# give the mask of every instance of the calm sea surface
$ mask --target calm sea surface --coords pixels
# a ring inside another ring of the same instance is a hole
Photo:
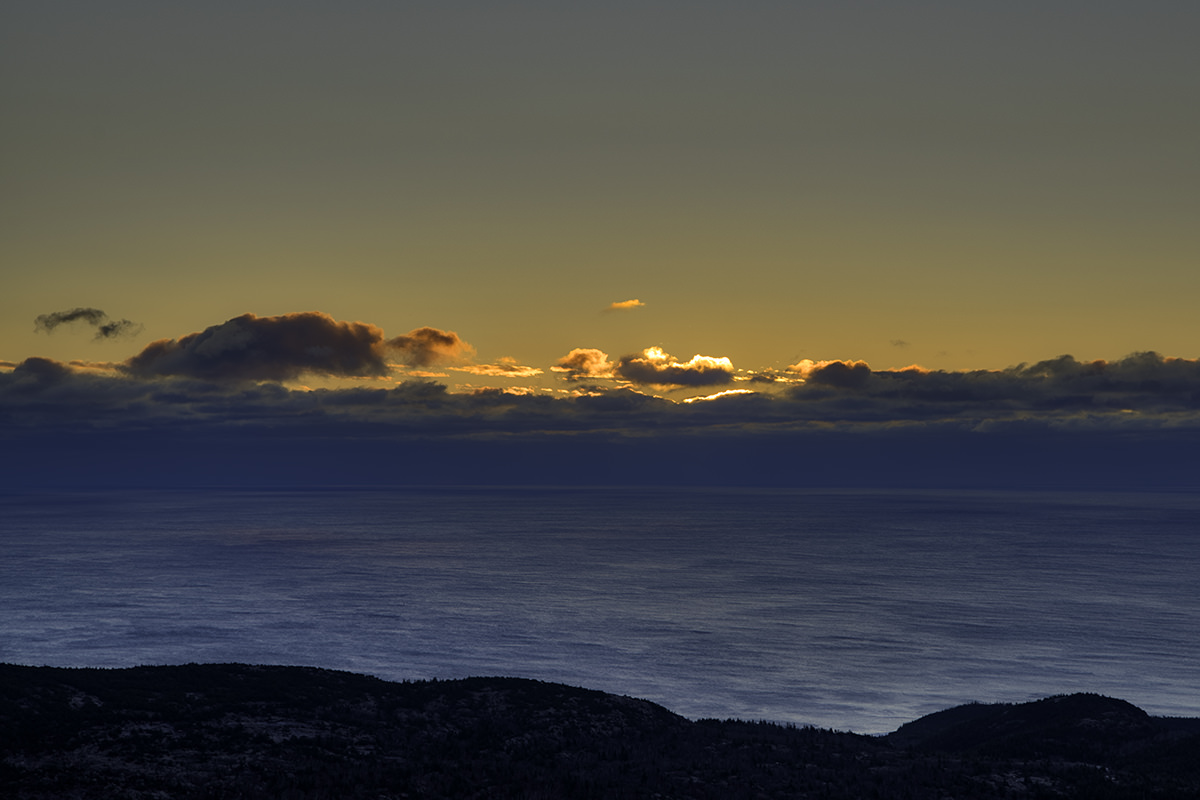
[[[144,492],[0,495],[0,662],[98,666],[230,661],[312,665],[365,672],[391,679],[505,674],[558,681],[652,699],[684,715],[768,719],[871,732],[884,732],[922,714],[971,700],[1020,701],[1062,692],[1092,691],[1124,698],[1155,714],[1200,715],[1200,494],[846,493],[753,490],[465,489],[289,492]]]

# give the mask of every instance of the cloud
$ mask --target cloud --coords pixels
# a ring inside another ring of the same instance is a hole
[[[295,379],[305,373],[346,377],[381,377],[390,374],[389,357],[398,357],[406,363],[419,367],[468,357],[475,350],[455,333],[428,327],[418,328],[405,335],[387,340],[382,329],[369,323],[337,321],[323,312],[297,312],[277,316],[261,317],[248,313],[182,338],[156,340],[123,364],[124,371],[139,377],[175,376],[218,381],[279,381]]]
[[[35,320],[35,331],[53,332],[60,325],[78,322],[83,322],[95,329],[94,339],[99,340],[110,339],[137,335],[143,329],[142,325],[126,319],[110,320],[106,312],[99,309],[87,307],[79,307],[69,310],[39,315]]]
[[[60,382],[70,376],[74,371],[71,367],[55,360],[41,357],[30,357],[15,366],[11,374],[18,388],[22,382],[26,388],[30,388],[34,384],[43,386]]]
[[[747,375],[739,375],[734,379],[748,381],[752,383],[769,384],[780,384],[793,383],[802,379],[788,372],[782,372],[771,369],[766,370],[752,371]]]
[[[386,346],[399,354],[404,361],[413,366],[423,367],[438,363],[461,361],[470,358],[475,352],[474,348],[463,340],[453,331],[444,331],[430,327],[421,327],[406,334],[387,341]]]
[[[861,387],[870,379],[872,372],[866,361],[846,361],[836,360],[815,362],[807,358],[795,364],[789,366],[787,370],[799,373],[808,383],[844,388]]]
[[[0,377],[0,479],[8,485],[59,485],[62,481],[223,482],[335,483],[396,481],[431,482],[749,483],[753,485],[1106,486],[1190,487],[1200,480],[1200,361],[1140,353],[1115,361],[1079,362],[1069,356],[992,371],[871,370],[864,362],[814,362],[804,382],[758,392],[720,391],[693,402],[675,401],[630,389],[591,385],[587,392],[523,393],[492,388],[456,393],[437,383],[413,380],[395,386],[302,390],[271,382],[214,381],[206,374],[106,371],[30,357]],[[649,360],[658,371],[672,367],[671,357],[656,352]],[[385,339],[377,328],[364,338],[381,346]]]
[[[629,311],[637,308],[644,307],[645,303],[637,299],[632,299],[624,301],[616,302],[611,303],[604,311],[608,312]]]
[[[427,363],[443,344],[439,342],[436,329],[420,329],[399,340],[385,341],[382,329],[367,323],[337,321],[322,312],[298,312],[279,316],[263,317],[246,314],[181,338],[156,340],[124,363],[129,374],[142,377],[173,376],[222,381],[292,380],[305,372],[336,376],[383,376],[389,372],[385,356],[392,350],[407,352],[417,363]],[[453,334],[442,334],[451,343],[459,341]]]
[[[1032,364],[1023,364],[1003,370],[981,370],[957,372],[933,371],[914,366],[896,370],[872,370],[864,361],[803,361],[788,368],[805,378],[787,393],[788,398],[804,403],[807,412],[828,419],[944,419],[953,418],[1006,419],[1031,415],[1082,413],[1101,414],[1129,411],[1144,413],[1190,413],[1200,410],[1200,361],[1165,357],[1153,352],[1136,353],[1119,360],[1081,362],[1068,355]]]
[[[456,367],[451,367],[452,370],[480,376],[495,377],[524,378],[534,377],[544,372],[539,368],[517,364],[515,359],[505,357],[498,359],[498,364],[479,364]]]
[[[621,357],[614,370],[616,377],[641,385],[688,387],[723,385],[734,381],[734,368],[729,358],[695,355],[689,362],[680,362],[657,347],[650,347],[637,356],[632,355]]]
[[[97,326],[107,319],[107,314],[99,309],[78,307],[71,310],[39,315],[35,320],[35,330],[50,332],[60,325],[78,321],[82,321],[93,326]]]
[[[439,431],[514,433],[524,430],[557,431],[626,431],[635,436],[671,430],[734,429],[781,430],[830,425],[857,427],[950,423],[975,429],[1000,423],[1035,420],[1061,425],[1100,425],[1127,430],[1200,424],[1200,361],[1140,353],[1114,362],[1079,362],[1068,357],[995,371],[944,372],[916,369],[871,371],[863,362],[829,362],[811,371],[809,380],[780,391],[719,391],[693,403],[675,402],[629,389],[592,386],[584,393],[518,395],[499,391],[450,393],[443,384],[409,380],[392,389],[372,388],[298,390],[276,384],[210,380],[208,370],[176,374],[164,381],[160,374],[78,368],[46,358],[28,358],[0,376],[0,431],[15,433],[39,418],[52,426],[65,419],[78,419],[91,426],[145,425],[157,419],[179,424],[279,424],[289,419],[338,420],[435,434]],[[652,360],[653,380],[664,380],[658,371],[692,368],[663,355]],[[190,341],[182,347],[187,354],[199,347]],[[368,339],[382,341],[377,328]],[[361,323],[332,323],[349,327]]]
[[[755,391],[742,389],[734,389],[732,390],[727,390],[710,395],[686,398],[681,402],[689,404],[699,402],[708,402],[731,396],[742,395],[755,395]]]
[[[891,345],[898,348],[906,348],[910,346],[910,344],[908,341],[901,339],[893,339],[889,341]]]
[[[603,379],[613,377],[614,365],[608,361],[608,355],[599,349],[589,348],[574,348],[566,355],[558,360],[555,365],[551,367],[551,371],[565,373],[564,380],[575,381],[591,379]]]

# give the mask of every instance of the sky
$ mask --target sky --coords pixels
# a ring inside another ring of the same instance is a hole
[[[316,482],[496,480],[498,462],[512,481],[827,482],[1193,486],[1200,387],[1195,299],[1200,288],[1200,49],[1194,47],[1200,9],[1194,2],[892,3],[280,3],[16,2],[0,10],[0,434],[10,452],[0,477],[19,483],[106,480],[238,482],[281,473]],[[93,465],[118,454],[108,478]]]

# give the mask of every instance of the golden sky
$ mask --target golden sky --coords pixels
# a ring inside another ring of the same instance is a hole
[[[474,348],[471,364],[535,367],[551,382],[551,368],[575,349],[597,349],[615,360],[656,347],[685,363],[696,354],[751,371],[780,370],[806,360],[866,360],[873,368],[994,369],[1070,354],[1085,361],[1149,350],[1189,359],[1198,356],[1195,300],[1200,290],[1200,90],[1199,5],[1179,2],[935,3],[459,3],[139,3],[9,2],[0,9],[0,159],[0,360],[123,361],[156,339],[182,337],[247,313],[264,317],[310,310],[379,326],[390,339],[426,326],[456,333]],[[37,330],[38,315],[89,307],[141,327],[98,341],[87,323]],[[455,373],[444,384],[507,385],[508,377]]]

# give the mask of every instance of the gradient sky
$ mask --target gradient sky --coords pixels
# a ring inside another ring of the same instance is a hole
[[[231,3],[7,2],[0,9],[0,411],[0,478],[7,486],[81,484],[632,483],[1195,489],[1200,477],[1200,364],[1195,307],[1200,291],[1200,6],[1194,2],[920,3]]]
[[[685,361],[695,354],[729,358],[741,370],[780,369],[801,359],[866,359],[874,368],[995,369],[1059,356],[1114,359],[1142,350],[1194,359],[1200,246],[1200,6],[1193,2],[913,3],[511,3],[17,2],[0,9],[0,84],[6,120],[0,128],[0,359],[121,360],[155,339],[183,336],[247,312],[265,316],[308,310],[379,325],[391,337],[425,325],[457,332],[486,364],[506,358],[545,370],[573,348],[597,348],[616,357],[656,345]],[[143,325],[139,337],[97,342],[78,330],[34,331],[35,316],[88,306]],[[604,314],[609,304],[633,299],[642,307]]]

